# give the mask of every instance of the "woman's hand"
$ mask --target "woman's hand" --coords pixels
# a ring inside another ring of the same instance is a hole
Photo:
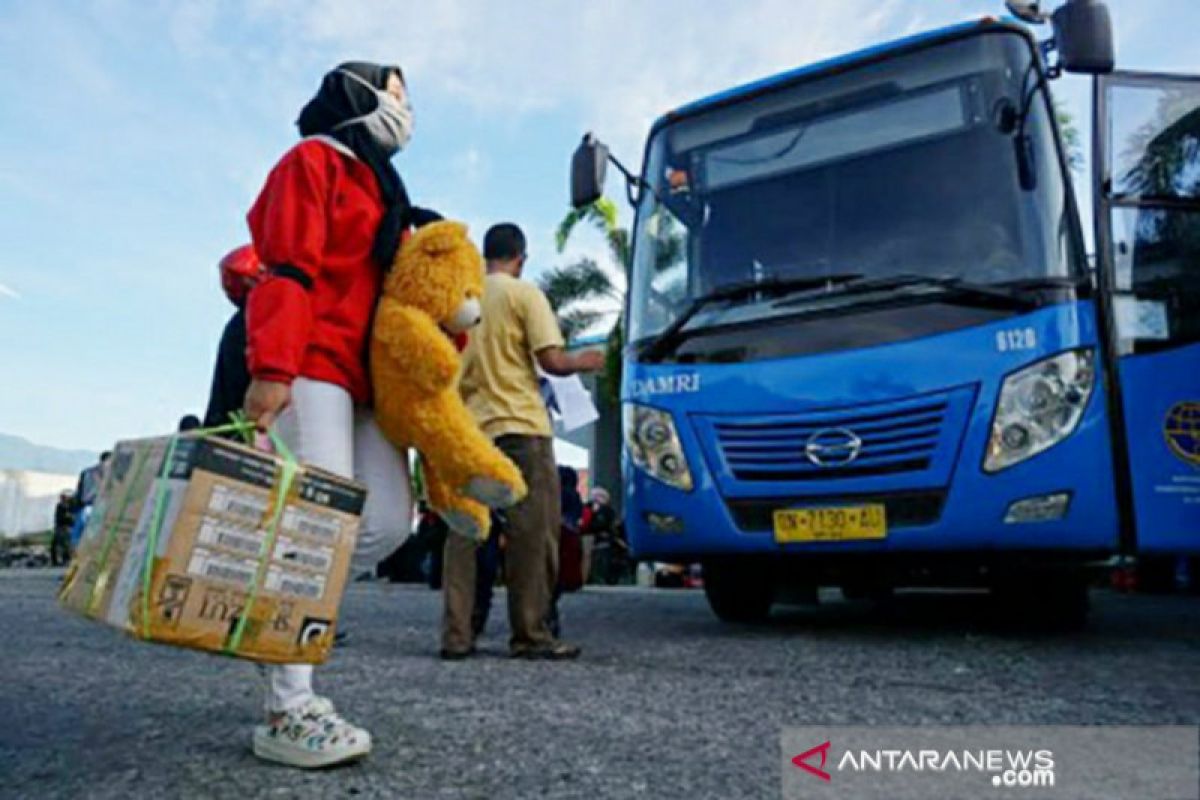
[[[291,402],[291,393],[290,384],[254,378],[251,383],[244,401],[244,407],[247,418],[255,423],[258,429],[265,431],[273,425],[278,417]]]

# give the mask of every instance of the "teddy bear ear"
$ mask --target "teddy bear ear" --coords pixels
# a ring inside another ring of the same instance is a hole
[[[442,255],[460,249],[467,237],[467,228],[464,223],[443,220],[423,226],[415,235],[415,239],[419,244],[421,251],[429,255]]]

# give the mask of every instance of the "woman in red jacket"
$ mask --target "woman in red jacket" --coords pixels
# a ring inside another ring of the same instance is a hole
[[[297,123],[303,139],[278,161],[248,216],[254,248],[266,268],[266,277],[251,290],[247,306],[247,358],[252,381],[244,402],[247,414],[261,429],[273,425],[301,461],[365,482],[369,489],[354,567],[372,569],[409,531],[411,512],[407,459],[387,442],[372,420],[366,353],[370,325],[381,282],[406,229],[437,215],[413,207],[390,158],[408,143],[414,120],[400,69],[358,62],[343,64],[326,75],[316,96],[304,108]],[[289,665],[269,668],[268,723],[255,728],[253,745],[259,757],[299,767],[322,767],[365,756],[371,748],[370,734],[340,718],[329,701],[313,693],[311,666]]]

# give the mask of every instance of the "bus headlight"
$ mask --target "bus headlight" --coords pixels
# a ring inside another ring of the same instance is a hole
[[[669,485],[684,491],[690,491],[693,487],[692,476],[671,415],[664,411],[636,404],[626,403],[623,408],[623,422],[625,443],[633,463],[653,477]]]
[[[1048,449],[1071,435],[1077,427],[1093,390],[1095,381],[1094,350],[1081,349],[1063,353],[1035,363],[1007,377],[1001,387],[984,465],[984,471],[994,473],[1026,460]]]

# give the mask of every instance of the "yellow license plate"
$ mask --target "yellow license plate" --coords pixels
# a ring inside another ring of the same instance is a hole
[[[886,510],[884,504],[865,504],[856,506],[836,506],[815,508],[778,510],[774,512],[774,530],[776,542],[782,543],[884,539],[887,534]]]

